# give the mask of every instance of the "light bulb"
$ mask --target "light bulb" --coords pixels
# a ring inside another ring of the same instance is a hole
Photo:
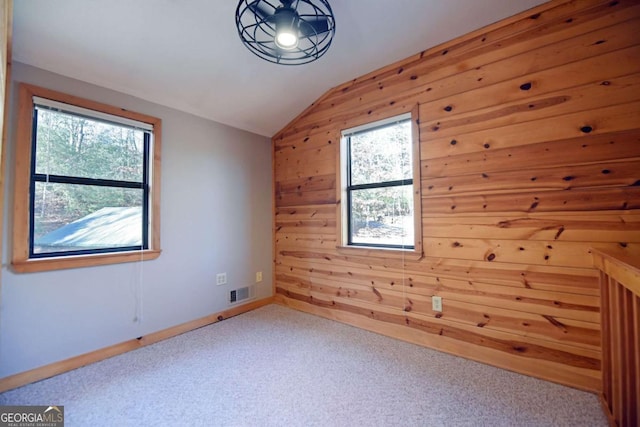
[[[275,13],[275,44],[280,48],[284,50],[291,50],[297,47],[298,43],[298,24],[299,18],[295,10],[289,7],[280,7]]]
[[[296,47],[298,43],[298,39],[296,35],[291,32],[287,31],[284,31],[277,33],[275,41],[278,47],[285,49],[292,49]]]

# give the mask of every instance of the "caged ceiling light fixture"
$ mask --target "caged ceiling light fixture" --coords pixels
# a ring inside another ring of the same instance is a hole
[[[298,65],[308,63],[316,60],[325,54],[331,44],[335,31],[335,20],[330,6],[327,0],[240,0],[236,12],[236,24],[241,40],[250,51],[261,58],[270,62],[287,65]]]

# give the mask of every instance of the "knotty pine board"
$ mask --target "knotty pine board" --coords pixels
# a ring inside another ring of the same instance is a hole
[[[640,212],[634,211],[601,211],[598,215],[587,212],[582,215],[575,213],[562,215],[553,213],[547,215],[537,214],[513,214],[494,216],[465,216],[455,215],[423,218],[422,229],[424,237],[498,239],[509,240],[595,242],[619,243],[628,241],[640,242]]]
[[[448,352],[583,389],[600,389],[599,275],[590,261],[592,247],[640,258],[640,32],[640,1],[557,0],[405,59],[331,89],[274,137],[274,254],[276,300],[291,307]],[[419,259],[390,258],[380,254],[365,256],[337,248],[341,197],[337,175],[341,130],[412,110],[417,104],[419,112],[423,257]],[[429,301],[432,295],[443,296],[443,313],[432,312]]]
[[[325,95],[286,128],[275,136],[278,137],[308,121],[314,121],[316,114],[335,106],[352,108],[349,102],[359,101],[362,105],[362,95],[369,96],[378,92],[374,89],[390,87],[389,82],[411,80],[426,76],[434,80],[494,62],[495,58],[503,59],[549,45],[602,30],[616,24],[637,18],[640,14],[637,1],[626,1],[618,2],[614,5],[608,0],[584,1],[579,5],[575,2],[569,2],[533,15],[535,19],[522,19],[491,31],[479,30],[472,36],[459,41],[454,41],[390,65],[337,87]],[[395,89],[392,95],[394,96],[403,91]],[[573,3],[577,8],[566,8]],[[625,9],[630,6],[633,10]]]
[[[367,299],[390,305],[402,309],[410,306],[414,308],[413,301],[423,301],[423,313],[430,315],[436,315],[431,310],[430,296],[437,295],[455,301],[473,304],[486,310],[508,306],[510,310],[534,315],[558,317],[592,323],[592,328],[597,329],[599,301],[598,296],[570,295],[565,293],[497,285],[479,282],[475,282],[416,275],[412,275],[411,280],[403,279],[400,275],[388,277],[376,276],[371,280],[371,274],[350,272],[349,280],[345,280],[344,274],[337,274],[333,271],[318,269],[311,271],[298,267],[292,267],[280,264],[276,268],[276,276],[279,282],[291,284],[301,289],[309,289],[314,284],[323,284],[333,289],[330,293],[356,297],[362,295]],[[400,296],[404,297],[391,304],[382,294]],[[410,292],[405,288],[411,284]]]
[[[460,195],[493,194],[518,191],[523,192],[533,192],[627,186],[640,186],[640,159],[636,160],[600,163],[595,164],[549,168],[534,168],[508,171],[422,179],[423,197],[450,195]]]
[[[538,41],[521,42],[508,52],[504,49],[488,49],[483,53],[466,59],[449,58],[450,65],[430,65],[421,72],[400,65],[386,73],[377,74],[356,89],[341,90],[339,99],[330,98],[318,105],[281,136],[302,134],[306,137],[325,130],[329,126],[335,125],[344,127],[346,123],[362,124],[375,119],[377,110],[392,108],[399,103],[407,104],[406,96],[412,96],[410,104],[421,103],[471,91],[520,76],[522,80],[516,87],[531,82],[526,78],[530,74],[639,44],[633,31],[638,22],[626,22],[627,16],[623,14],[618,20],[625,21],[614,26],[610,20],[605,21],[609,26],[585,33],[566,39],[556,39],[556,43],[545,44]],[[630,8],[636,17],[639,8]],[[582,25],[573,21],[568,25]],[[561,29],[567,24],[561,21]],[[561,31],[556,37],[563,36]]]
[[[475,173],[479,174],[500,171],[521,170],[523,164],[530,168],[573,166],[583,164],[589,164],[622,159],[640,159],[640,129],[636,128],[628,131],[595,135],[583,135],[568,139],[543,142],[535,144],[497,149],[459,155],[454,158],[421,159],[421,178],[455,176]],[[570,158],[566,153],[571,153]]]
[[[640,187],[622,187],[590,189],[579,189],[551,191],[532,193],[490,194],[480,196],[438,197],[423,198],[422,212],[424,216],[458,214],[467,214],[508,213],[519,212],[523,213],[536,212],[594,212],[614,210],[640,209]]]
[[[422,159],[426,159],[456,155],[532,144],[549,141],[566,139],[586,134],[597,134],[618,132],[637,128],[640,121],[640,101],[566,114],[561,116],[536,120],[489,129],[446,137],[429,137],[421,130],[421,147]]]
[[[458,104],[452,103],[444,107],[443,111],[450,113],[445,117],[434,118],[425,112],[420,111],[420,117],[426,117],[431,119],[421,123],[421,131],[426,132],[424,139],[448,137],[486,129],[493,129],[508,125],[559,116],[579,111],[588,110],[638,101],[638,85],[640,85],[640,74],[636,73],[606,80],[598,80],[584,85],[563,89],[542,95],[530,96],[526,99],[462,113],[457,110]],[[531,87],[539,82],[531,82]],[[512,86],[510,92],[516,92]]]
[[[344,301],[354,301],[358,304],[365,303],[371,306],[379,306],[384,302],[386,307],[394,307],[398,310],[425,318],[444,319],[453,324],[457,323],[492,330],[528,336],[560,343],[566,351],[581,355],[588,354],[598,357],[600,335],[598,324],[586,321],[568,319],[545,314],[529,313],[495,307],[484,307],[452,299],[447,313],[432,314],[430,308],[430,298],[418,296],[407,298],[401,293],[382,289],[376,290],[356,285],[334,287],[318,278],[307,286],[308,292],[304,291],[300,294],[331,299],[337,297]],[[281,279],[282,288],[295,293],[302,289],[295,280],[284,274]]]
[[[564,91],[587,85],[599,85],[608,86],[610,81],[638,73],[637,58],[640,53],[640,46],[636,45],[619,51],[610,52],[534,73],[527,74],[527,82],[520,76],[491,85],[487,85],[470,92],[466,92],[420,103],[420,115],[430,121],[435,121],[450,117],[455,114],[464,114],[492,107],[503,108],[529,100],[533,101],[539,97],[544,98],[550,94]],[[526,90],[513,90],[527,83],[531,83],[531,87]],[[616,67],[612,70],[610,66],[612,60],[616,60]]]
[[[576,295],[599,295],[598,273],[592,269],[587,269],[508,263],[425,257],[418,262],[397,260],[379,260],[368,257],[339,255],[335,250],[293,251],[281,249],[277,253],[275,259],[276,268],[281,265],[307,269],[311,272],[324,269],[348,282],[362,268],[368,275],[368,281],[372,286],[385,285],[393,286],[402,285],[407,292],[415,292],[413,288],[420,289],[414,283],[432,283],[447,279],[463,280],[470,284],[487,283],[514,287],[518,289],[530,289],[569,293],[569,299]],[[390,280],[385,274],[392,274]],[[562,307],[566,305],[555,304]]]

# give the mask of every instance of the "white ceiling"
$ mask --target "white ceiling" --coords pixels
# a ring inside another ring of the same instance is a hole
[[[316,62],[299,66],[286,66],[269,63],[253,55],[240,41],[235,25],[236,0],[16,0],[14,4],[13,60],[28,64],[155,102],[265,136],[272,136],[327,90],[356,77],[544,2],[544,0],[329,0],[336,19],[336,35],[328,52]]]

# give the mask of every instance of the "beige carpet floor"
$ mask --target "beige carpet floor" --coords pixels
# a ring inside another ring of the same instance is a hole
[[[606,426],[607,422],[595,395],[477,363],[278,306],[270,305],[265,307],[177,337],[33,384],[0,394],[0,405],[65,405],[66,426],[579,426]]]

